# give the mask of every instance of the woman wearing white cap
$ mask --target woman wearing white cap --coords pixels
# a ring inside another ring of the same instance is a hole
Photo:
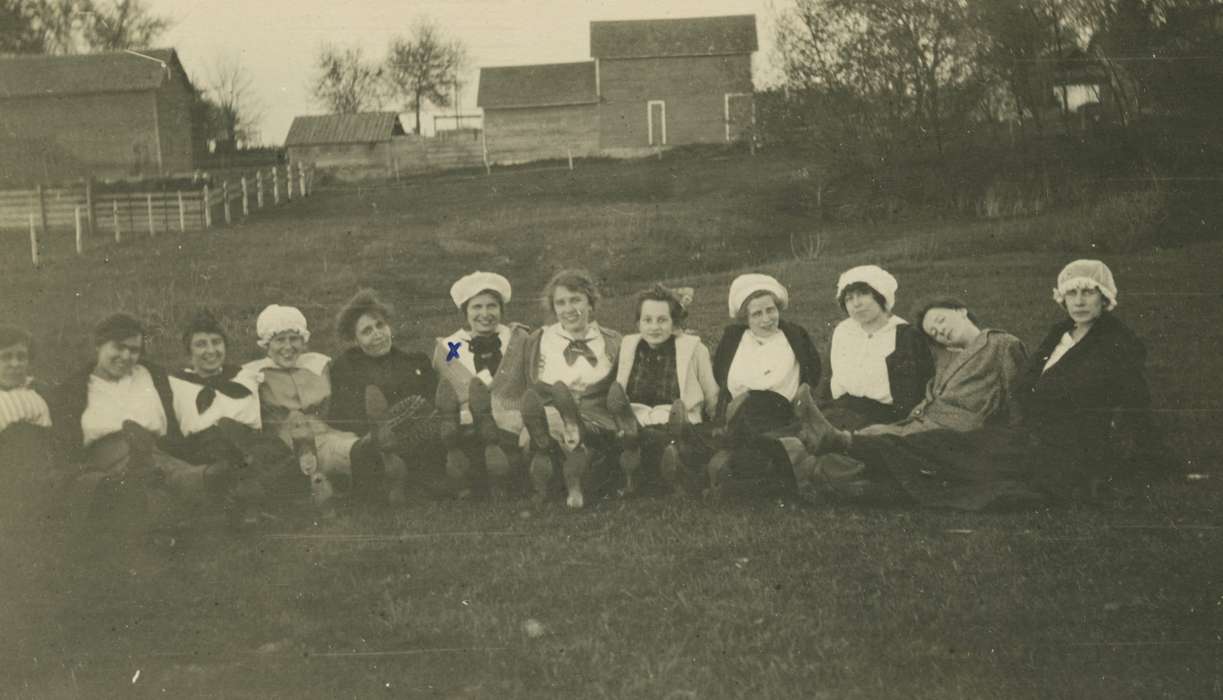
[[[933,360],[926,337],[893,312],[898,285],[895,277],[878,266],[865,265],[852,268],[841,275],[837,283],[837,301],[848,317],[837,325],[832,336],[830,354],[831,375],[829,387],[833,403],[824,410],[832,423],[846,429],[855,429],[878,423],[890,423],[903,419],[921,401],[928,381],[934,372]]]
[[[515,472],[520,470],[518,442],[523,431],[521,408],[523,394],[527,389],[525,348],[528,335],[525,325],[503,323],[503,315],[512,295],[510,282],[500,274],[476,271],[457,280],[450,289],[452,300],[463,316],[463,326],[450,336],[437,339],[431,363],[443,380],[438,384],[436,403],[444,421],[443,438],[446,445],[446,473],[464,495],[484,480],[476,478],[481,465],[491,493],[499,498],[510,491]]]
[[[784,467],[781,472],[788,479],[795,464],[806,456],[796,436],[798,426],[791,403],[800,385],[818,383],[822,372],[819,354],[805,328],[780,318],[789,301],[788,291],[772,276],[753,273],[738,276],[731,284],[728,301],[729,316],[736,321],[725,328],[713,357],[713,375],[720,388],[716,417],[726,426],[720,447],[706,467],[714,494],[732,461],[741,466],[749,452],[763,450],[774,467]]]
[[[1100,261],[1076,261],[1061,272],[1054,297],[1071,318],[1057,324],[1017,376],[1014,391],[1017,409],[1005,422],[988,422],[970,431],[943,427],[908,433],[849,433],[830,426],[813,403],[800,398],[799,411],[805,421],[804,436],[813,453],[836,452],[851,455],[862,467],[854,474],[815,473],[816,482],[837,493],[858,493],[862,484],[884,485],[902,499],[926,505],[976,510],[1003,501],[1069,495],[1078,485],[1091,484],[1107,472],[1119,469],[1128,457],[1158,455],[1160,444],[1147,419],[1149,394],[1143,374],[1145,351],[1141,342],[1108,311],[1116,306],[1117,290],[1110,271]],[[1139,454],[1118,454],[1117,445],[1137,444]],[[946,327],[950,338],[963,333]]]
[[[572,508],[583,508],[586,492],[596,481],[605,482],[608,453],[618,448],[618,439],[627,431],[635,431],[635,423],[621,423],[607,407],[608,389],[614,381],[622,335],[598,324],[593,317],[600,295],[593,279],[585,270],[565,269],[555,274],[545,287],[543,304],[557,319],[555,323],[533,331],[526,341],[526,374],[530,388],[523,394],[522,413],[532,455],[529,470],[537,501],[545,498],[555,475],[554,458],[560,458],[567,505]]]
[[[694,297],[692,288],[669,289],[659,284],[639,293],[636,300],[638,332],[624,336],[619,355],[617,382],[608,389],[608,408],[622,420],[632,420],[638,427],[640,441],[625,440],[619,461],[626,477],[626,493],[634,493],[644,452],[650,463],[657,461],[660,473],[675,493],[682,493],[688,470],[685,465],[709,459],[702,440],[692,428],[713,416],[718,404],[719,389],[713,374],[710,354],[699,337],[684,330],[688,306]]]
[[[265,350],[267,357],[245,364],[242,370],[259,382],[263,424],[294,450],[303,473],[309,477],[312,495],[318,504],[330,500],[337,477],[352,484],[356,491],[369,493],[383,477],[382,452],[395,452],[400,446],[395,430],[402,421],[419,418],[428,403],[418,397],[410,398],[395,405],[401,412],[383,422],[367,436],[361,438],[350,432],[337,430],[325,421],[331,396],[330,357],[305,350],[310,336],[305,317],[297,308],[272,304],[263,310],[256,321],[259,346]],[[402,495],[402,474],[388,474],[391,499],[398,500]]]

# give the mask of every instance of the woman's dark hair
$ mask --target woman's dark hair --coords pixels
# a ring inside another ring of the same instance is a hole
[[[750,294],[741,304],[736,314],[736,319],[742,323],[747,323],[748,313],[748,305],[755,299],[765,296],[772,298],[779,312],[786,309],[787,304],[772,291],[761,289]]]
[[[392,308],[380,299],[374,290],[366,288],[358,291],[337,314],[336,325],[337,334],[345,341],[354,341],[358,322],[362,316],[368,314],[376,316],[389,323],[393,312]]]
[[[668,304],[672,321],[677,328],[684,328],[687,318],[687,312],[677,294],[662,284],[655,284],[652,288],[639,292],[636,297],[636,319],[640,322],[643,305],[647,301],[655,301],[664,302]]]
[[[586,296],[591,309],[595,308],[600,296],[593,277],[586,270],[576,269],[565,269],[558,272],[549,280],[544,289],[542,302],[545,309],[550,312],[555,312],[553,300],[555,290],[559,287],[564,287],[581,293]]]
[[[882,310],[887,311],[887,305],[885,297],[867,283],[859,281],[847,285],[841,292],[838,298],[838,302],[844,313],[848,314],[846,300],[851,293],[870,294]]]
[[[918,331],[931,342],[936,342],[926,332],[924,325],[924,318],[930,311],[937,308],[957,311],[962,309],[966,311],[968,320],[979,328],[981,324],[979,320],[963,301],[953,296],[934,296],[920,303],[916,308],[914,324]]]
[[[15,326],[5,325],[0,325],[0,349],[7,348],[18,345],[24,345],[31,360],[34,358],[34,348],[32,335],[28,332]]]
[[[468,305],[471,300],[478,296],[485,294],[493,295],[497,302],[500,309],[504,310],[505,302],[501,293],[492,289],[484,289],[463,302],[460,308],[463,317],[466,318]]]
[[[112,341],[118,343],[134,336],[141,336],[143,346],[144,327],[140,321],[132,316],[124,313],[116,313],[104,319],[96,325],[93,332],[96,347]]]
[[[219,322],[208,309],[201,309],[194,314],[188,322],[182,334],[182,343],[189,353],[192,340],[196,334],[201,333],[220,335],[228,347],[229,339]]]

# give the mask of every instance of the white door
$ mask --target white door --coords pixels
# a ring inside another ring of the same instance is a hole
[[[666,108],[665,101],[659,100],[652,100],[647,102],[648,140],[648,145],[653,146],[667,145],[666,121]]]

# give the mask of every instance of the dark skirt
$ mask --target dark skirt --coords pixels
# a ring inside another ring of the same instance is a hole
[[[855,431],[870,425],[894,423],[904,416],[898,416],[895,406],[862,397],[846,394],[825,404],[821,409],[827,419],[836,427],[843,430]]]
[[[779,482],[789,489],[796,486],[791,456],[780,439],[798,436],[800,425],[791,403],[782,396],[773,391],[750,391],[727,428],[725,443],[733,452],[729,476],[734,480],[759,484]]]

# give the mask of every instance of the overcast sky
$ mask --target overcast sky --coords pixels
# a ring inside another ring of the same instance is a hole
[[[323,42],[363,46],[367,55],[381,58],[392,35],[406,35],[415,16],[430,17],[447,33],[465,42],[473,66],[461,93],[462,112],[475,112],[477,67],[588,60],[590,20],[669,18],[755,13],[760,49],[754,60],[757,87],[775,80],[771,52],[775,0],[454,0],[443,1],[357,0],[147,0],[153,11],[169,16],[175,22],[161,43],[177,49],[182,62],[197,84],[205,82],[218,59],[233,57],[249,69],[261,106],[261,139],[268,144],[282,144],[294,115],[323,112],[310,98],[308,84],[317,47]],[[424,117],[427,129],[433,119]]]

